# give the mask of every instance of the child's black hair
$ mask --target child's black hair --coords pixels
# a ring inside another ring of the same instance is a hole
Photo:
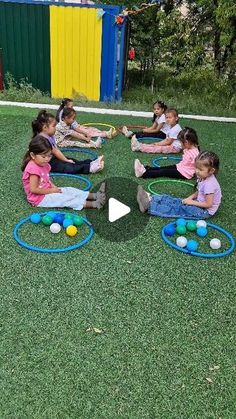
[[[62,109],[63,110],[68,103],[72,102],[74,101],[70,98],[63,98],[59,108],[58,109],[56,114],[56,118],[57,122],[61,122],[59,121],[60,117],[60,113]]]
[[[34,153],[35,155],[39,154],[43,154],[48,152],[52,150],[52,147],[49,141],[43,136],[39,134],[38,134],[30,141],[28,150],[27,151],[23,159],[21,167],[21,168],[23,172],[25,168],[28,163],[31,159],[30,153]]]
[[[158,105],[159,107],[163,109],[163,113],[166,111],[167,107],[167,106],[164,102],[160,101],[157,101],[153,103],[153,109],[154,107],[154,106]],[[155,112],[153,115],[152,121],[154,124],[156,117]]]
[[[201,151],[197,157],[196,156],[195,162],[202,161],[207,161],[207,163],[203,165],[205,165],[210,168],[212,168],[215,170],[215,174],[217,174],[218,173],[220,164],[218,155],[216,153],[209,151]]]
[[[64,108],[63,112],[62,113],[61,119],[64,120],[65,117],[71,117],[72,115],[76,115],[76,111],[72,108]]]
[[[51,120],[55,120],[55,116],[49,113],[45,110],[41,110],[43,111],[40,111],[36,119],[35,118],[32,122],[33,138],[38,134],[42,133],[42,129],[45,124],[47,125]]]
[[[198,136],[196,130],[192,128],[188,127],[186,127],[182,129],[178,135],[178,140],[180,140],[183,144],[186,140],[187,141],[198,148],[200,152],[199,145]]]

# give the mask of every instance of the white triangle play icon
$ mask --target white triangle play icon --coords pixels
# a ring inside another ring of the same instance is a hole
[[[110,222],[113,222],[123,217],[129,213],[131,212],[131,210],[128,206],[113,198],[110,198],[108,202],[108,218]]]

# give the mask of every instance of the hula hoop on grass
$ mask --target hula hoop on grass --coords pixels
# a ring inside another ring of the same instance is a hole
[[[148,185],[148,191],[154,195],[159,195],[158,193],[152,190],[152,186],[157,183],[162,183],[167,182],[178,183],[186,185],[193,187],[195,185],[189,182],[184,180],[172,179],[159,179],[155,181],[154,181],[149,184]]]
[[[155,167],[160,168],[161,166],[157,163],[161,160],[172,160],[179,161],[183,158],[180,157],[170,156],[163,156],[155,158],[152,161],[152,166]]]
[[[13,236],[16,241],[20,246],[29,250],[35,251],[43,253],[59,253],[66,252],[80,248],[90,241],[94,233],[94,231],[93,227],[89,221],[86,218],[82,217],[84,222],[89,228],[89,232],[86,238],[74,245],[63,248],[44,248],[36,246],[29,244],[20,238],[19,234],[19,230],[22,225],[26,223],[31,220],[30,219],[31,215],[19,221],[15,226],[13,232]],[[39,213],[40,216],[43,216],[47,214],[46,212],[42,213]],[[66,213],[62,213],[63,215]]]
[[[55,176],[60,176],[73,178],[78,179],[86,183],[85,184],[85,188],[80,190],[89,191],[92,186],[92,184],[90,180],[82,176],[74,174],[60,173],[52,173],[54,172],[50,173],[50,176],[54,177]]]
[[[79,152],[84,153],[90,155],[91,158],[93,159],[97,159],[98,157],[98,155],[94,152],[93,151],[81,148],[75,148],[77,147],[72,148],[68,148],[67,147],[59,149],[63,152]]]
[[[110,128],[115,131],[116,131],[116,129],[113,125],[102,123],[94,122],[90,122],[92,123],[85,123],[81,125],[84,126],[103,126],[109,128]]]
[[[208,223],[207,222],[207,227],[210,227],[224,234],[227,238],[229,242],[230,246],[228,249],[223,252],[215,253],[203,253],[194,251],[190,251],[184,248],[182,248],[178,246],[170,240],[167,237],[165,233],[165,228],[166,228],[171,225],[175,226],[175,223],[170,223],[168,224],[162,228],[161,235],[165,243],[174,249],[183,253],[194,256],[208,258],[208,259],[213,258],[222,257],[226,256],[230,254],[234,251],[235,247],[235,241],[232,235],[226,230],[214,224]]]

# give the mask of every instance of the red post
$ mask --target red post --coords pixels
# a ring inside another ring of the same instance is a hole
[[[4,88],[3,79],[3,61],[2,56],[3,56],[2,52],[2,48],[0,48],[0,90],[1,92]]]

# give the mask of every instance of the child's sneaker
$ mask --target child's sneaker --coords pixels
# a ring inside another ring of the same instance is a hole
[[[145,172],[146,172],[146,170],[143,164],[137,159],[135,159],[134,164],[135,176],[139,178],[140,177],[142,177]]]
[[[104,166],[104,156],[102,156],[98,157],[95,161],[94,159],[90,164],[90,173],[96,173],[102,170],[103,170]]]
[[[108,132],[107,130],[107,137],[108,139],[112,139],[113,137],[113,131],[114,131],[112,127]]]
[[[131,140],[131,150],[135,152],[136,151],[140,151],[141,145],[137,139],[135,135],[134,134]]]
[[[133,132],[128,130],[129,129],[125,126],[123,126],[122,131],[123,134],[128,138],[132,136],[133,134]]]
[[[148,210],[150,203],[150,195],[145,191],[141,185],[139,185],[138,188],[137,196],[137,200],[139,207],[140,211],[143,213],[144,213]]]

